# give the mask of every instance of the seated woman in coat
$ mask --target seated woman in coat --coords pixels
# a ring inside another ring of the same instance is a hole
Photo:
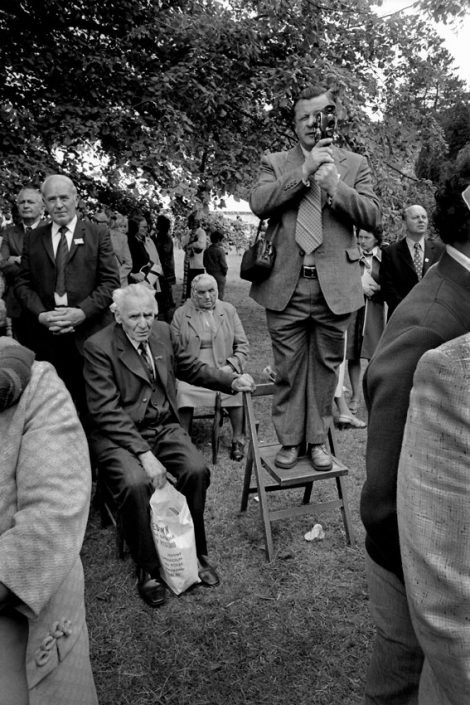
[[[208,364],[231,371],[242,373],[249,352],[249,344],[239,317],[233,305],[219,300],[216,280],[211,275],[201,274],[194,278],[191,284],[191,298],[176,310],[171,326],[173,332],[189,352]],[[213,406],[215,392],[178,381],[177,402],[181,421],[186,430],[190,428],[194,407]],[[227,409],[230,419],[233,433],[230,456],[233,460],[240,461],[244,454],[243,425],[243,407],[241,395],[222,395],[222,406]]]
[[[0,344],[0,498],[0,703],[14,705],[98,705],[90,663],[84,601],[84,581],[80,553],[88,515],[91,484],[91,475],[87,442],[69,393],[51,365],[46,362],[33,362],[34,354],[8,337],[1,337]]]

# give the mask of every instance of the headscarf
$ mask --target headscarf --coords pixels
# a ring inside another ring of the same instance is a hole
[[[31,350],[20,345],[12,339],[6,337],[0,339],[0,411],[3,411],[16,403],[26,387],[31,377],[31,367],[33,363],[35,355]]]
[[[191,285],[191,300],[196,310],[201,311],[213,311],[216,305],[218,298],[218,287],[216,279],[213,276],[206,273],[203,273],[198,275],[192,280]],[[196,287],[202,282],[210,282],[213,286],[216,293],[214,301],[211,309],[204,308],[200,306],[200,301],[196,292]]]

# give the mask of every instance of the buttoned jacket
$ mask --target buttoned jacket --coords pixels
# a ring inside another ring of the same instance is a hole
[[[330,203],[322,190],[322,222],[323,242],[314,252],[319,283],[328,306],[333,313],[340,315],[356,310],[364,304],[359,267],[360,253],[355,234],[355,227],[373,231],[379,226],[381,219],[377,196],[373,192],[369,165],[365,157],[334,147],[333,155],[340,178],[338,182],[336,194]],[[305,159],[301,147],[297,146],[289,151],[269,154],[262,157],[259,177],[250,195],[250,204],[254,213],[261,219],[269,219],[267,234],[272,240],[277,253],[273,269],[267,280],[251,286],[250,295],[256,302],[271,310],[281,311],[287,306],[297,285],[304,257],[304,253],[294,240],[298,207],[308,188],[303,181],[302,166]]]
[[[214,328],[212,332],[212,347],[216,363],[218,367],[229,364],[238,372],[242,372],[249,352],[249,344],[239,317],[235,308],[232,304],[218,300],[213,312],[214,322]],[[171,326],[176,337],[189,354],[198,357],[201,349],[202,321],[192,301],[188,299],[181,307],[176,310]]]
[[[110,320],[109,307],[112,301],[112,291],[120,286],[118,269],[107,227],[78,220],[73,236],[65,271],[66,289],[69,306],[81,308],[85,315],[85,320],[76,328],[75,337],[80,343]],[[19,273],[16,281],[15,292],[23,307],[29,312],[33,323],[37,323],[39,313],[55,309],[54,295],[56,278],[56,267],[51,234],[51,223],[37,229],[32,237],[26,239]],[[45,335],[49,332],[38,323],[35,335]]]
[[[38,362],[33,364],[31,380],[17,403],[0,414],[0,486],[0,580],[22,601],[18,608],[29,619],[29,633],[26,657],[27,675],[31,705],[49,705],[57,695],[54,671],[61,670],[59,681],[73,683],[80,673],[83,701],[75,693],[69,701],[65,695],[59,701],[65,705],[69,702],[91,705],[97,703],[87,649],[84,597],[84,584],[80,553],[88,515],[91,486],[91,473],[86,439],[69,394],[49,363]]]
[[[419,281],[406,238],[383,248],[380,272],[380,280],[383,297],[389,308],[389,316]],[[431,266],[439,260],[444,250],[444,245],[440,241],[425,239],[424,244],[423,271],[423,277]]]
[[[139,354],[128,339],[121,326],[115,323],[110,325],[87,340],[84,346],[84,371],[89,411],[95,426],[93,438],[94,448],[98,451],[107,446],[107,441],[124,448],[135,455],[150,451],[150,446],[141,435],[138,427],[144,420],[151,398],[152,386]],[[224,372],[203,363],[186,351],[179,341],[172,339],[169,324],[155,320],[148,342],[160,385],[177,420],[178,416],[176,400],[176,377],[190,383],[232,394],[231,384],[236,375]]]

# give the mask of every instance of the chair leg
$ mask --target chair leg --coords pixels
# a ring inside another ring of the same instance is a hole
[[[214,416],[212,428],[212,463],[217,465],[220,441],[220,437],[223,423],[223,412],[221,404],[221,396],[219,392],[217,392],[215,400],[214,412]]]
[[[253,458],[252,445],[250,441],[248,447],[245,466],[244,481],[243,485],[241,506],[240,510],[241,512],[246,511],[248,503],[249,492],[251,481],[252,472],[253,466]]]
[[[338,495],[341,501],[341,511],[345,530],[347,545],[354,545],[355,541],[352,525],[352,518],[350,513],[347,492],[346,478],[343,476],[338,476],[336,480]]]
[[[302,503],[305,504],[309,504],[312,492],[313,484],[313,482],[309,483],[305,486],[305,488]]]

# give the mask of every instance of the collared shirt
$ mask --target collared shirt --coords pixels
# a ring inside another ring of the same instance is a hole
[[[59,230],[62,226],[54,222],[53,221],[51,229],[51,236],[54,255],[56,256],[58,246],[61,236]],[[66,235],[68,250],[70,251],[73,235],[78,219],[76,215],[65,227],[67,228]],[[54,298],[56,306],[68,306],[68,300],[67,293],[65,293],[61,296],[54,292]]]
[[[411,239],[407,237],[405,239],[412,259],[414,259],[415,253],[415,245],[418,244],[424,261],[424,260],[425,235],[420,240],[416,241]]]
[[[131,344],[139,355],[140,356],[139,348],[142,344],[145,349],[147,359],[152,368],[154,377],[156,378],[156,373],[155,364],[151,350],[148,342],[144,342],[146,343],[136,341],[129,337],[126,332],[126,336]]]
[[[456,261],[468,271],[470,271],[470,258],[463,254],[463,253],[452,246],[447,244],[446,249],[447,254],[451,257]]]
[[[29,229],[34,230],[42,224],[42,218],[40,217],[33,223],[29,225],[27,225],[24,223],[22,224],[25,232],[29,230]]]

